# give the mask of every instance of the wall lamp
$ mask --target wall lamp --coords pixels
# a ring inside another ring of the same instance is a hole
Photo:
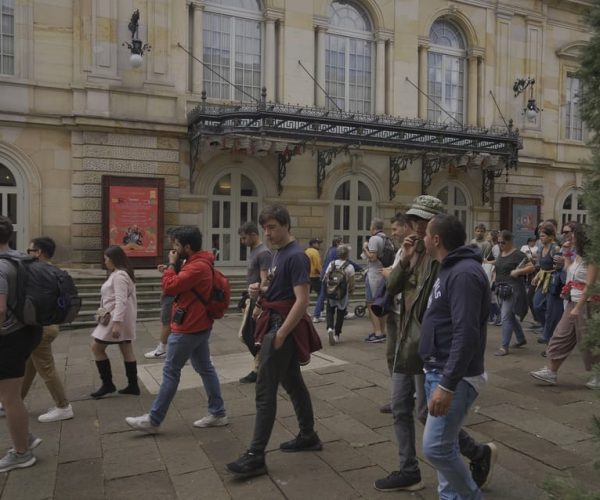
[[[529,122],[535,122],[536,119],[541,109],[537,106],[535,98],[533,96],[533,87],[535,83],[535,79],[530,77],[525,78],[517,78],[514,83],[513,86],[514,97],[516,97],[526,90],[528,87],[530,90],[530,95],[526,107],[522,110]]]
[[[121,46],[127,46],[131,52],[130,59],[130,63],[133,68],[139,68],[142,64],[144,51],[151,51],[151,46],[142,42],[138,38],[139,18],[140,16],[138,8],[133,13],[130,21],[128,25],[128,29],[131,33],[132,38],[130,42],[124,42]]]

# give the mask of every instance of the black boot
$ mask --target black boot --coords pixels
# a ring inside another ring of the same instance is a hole
[[[102,397],[107,394],[115,392],[116,388],[112,381],[112,372],[111,370],[110,359],[100,361],[96,361],[96,365],[102,381],[102,386],[95,392],[91,393],[91,397],[97,399]]]
[[[125,388],[118,391],[121,394],[140,395],[140,390],[138,385],[137,376],[137,365],[136,360],[132,362],[124,362],[125,366],[125,369],[128,381],[128,386]]]

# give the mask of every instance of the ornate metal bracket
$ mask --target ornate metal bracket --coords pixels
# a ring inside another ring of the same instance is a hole
[[[416,156],[413,155],[399,155],[401,156],[390,157],[389,162],[389,177],[390,181],[389,186],[389,200],[391,201],[395,196],[395,187],[399,184],[400,178],[400,172],[406,170],[409,163],[412,164]]]
[[[484,205],[490,203],[492,200],[492,196],[494,189],[495,182],[495,178],[498,178],[502,176],[504,172],[502,169],[498,170],[484,169],[482,172],[482,202]],[[507,179],[508,181],[508,167],[506,170]]]
[[[295,144],[291,150],[288,146],[283,152],[278,153],[278,194],[281,195],[283,188],[283,181],[286,176],[287,170],[287,164],[291,161],[292,157],[303,153],[305,149],[305,143]]]
[[[322,192],[323,184],[326,174],[326,167],[332,163],[333,158],[335,158],[339,152],[339,148],[333,148],[335,149],[323,150],[318,152],[317,164],[317,195],[320,199]]]
[[[428,189],[431,184],[432,178],[433,175],[439,172],[442,167],[446,165],[447,161],[447,158],[441,156],[429,157],[425,156],[422,161],[422,194],[427,194]]]

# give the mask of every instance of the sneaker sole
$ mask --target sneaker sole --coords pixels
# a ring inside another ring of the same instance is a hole
[[[193,426],[197,428],[202,428],[219,427],[223,427],[228,425],[230,423],[227,421],[223,423],[219,423],[203,424],[201,425],[196,422],[193,423]]]
[[[386,339],[384,338],[382,339],[378,339],[368,340],[367,343],[382,343],[386,341]]]
[[[533,373],[530,373],[530,377],[531,376],[535,379],[546,383],[550,385],[555,385],[557,384],[556,380],[550,380],[543,377],[537,375]]]
[[[31,466],[35,464],[37,460],[35,456],[32,456],[32,458],[25,462],[24,462],[3,468],[0,468],[0,473],[8,472],[9,471],[20,468],[26,468]]]
[[[158,428],[149,428],[139,427],[134,425],[126,421],[127,425],[134,430],[135,430],[146,433],[147,434],[156,434],[160,431],[159,430]]]
[[[69,415],[71,416],[66,416],[58,418],[46,419],[48,420],[40,418],[43,416],[38,417],[38,422],[43,423],[48,423],[62,421],[72,419],[74,418],[74,415]]]
[[[425,484],[421,481],[412,485],[393,488],[381,488],[377,487],[374,483],[374,488],[378,491],[385,492],[408,491],[417,491],[421,490],[425,488]]]
[[[162,353],[164,354],[157,355],[153,355],[149,356],[145,354],[144,357],[146,359],[162,359],[166,358],[166,353]]]
[[[263,467],[250,472],[242,473],[232,471],[227,467],[225,467],[225,471],[236,479],[243,479],[267,474],[267,470],[266,466]]]
[[[29,447],[30,450],[32,450],[38,447],[43,441],[41,438],[37,437],[32,441],[32,442]]]
[[[321,443],[308,447],[298,449],[282,448],[280,446],[280,451],[283,452],[288,453],[292,453],[308,451],[320,451],[324,448],[323,447],[322,443]]]
[[[497,460],[498,450],[494,443],[486,443],[490,450],[490,464],[488,474],[486,481],[482,484],[480,488],[481,490],[487,487],[492,479],[494,467]]]

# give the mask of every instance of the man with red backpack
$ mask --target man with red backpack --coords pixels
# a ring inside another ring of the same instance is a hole
[[[173,248],[169,254],[169,264],[162,277],[163,293],[175,296],[172,313],[171,328],[161,386],[149,413],[138,417],[126,417],[126,423],[134,429],[153,434],[158,432],[160,426],[176,393],[180,378],[181,370],[189,358],[194,369],[201,377],[208,399],[208,415],[197,421],[192,425],[203,428],[228,425],[228,421],[221,392],[218,376],[210,358],[209,340],[214,318],[220,317],[221,312],[215,313],[215,305],[222,310],[222,305],[215,302],[216,285],[223,275],[214,270],[214,257],[212,252],[202,251],[202,235],[198,228],[193,226],[185,226],[175,229],[172,234]],[[186,259],[179,273],[175,273],[175,265],[179,257]]]

